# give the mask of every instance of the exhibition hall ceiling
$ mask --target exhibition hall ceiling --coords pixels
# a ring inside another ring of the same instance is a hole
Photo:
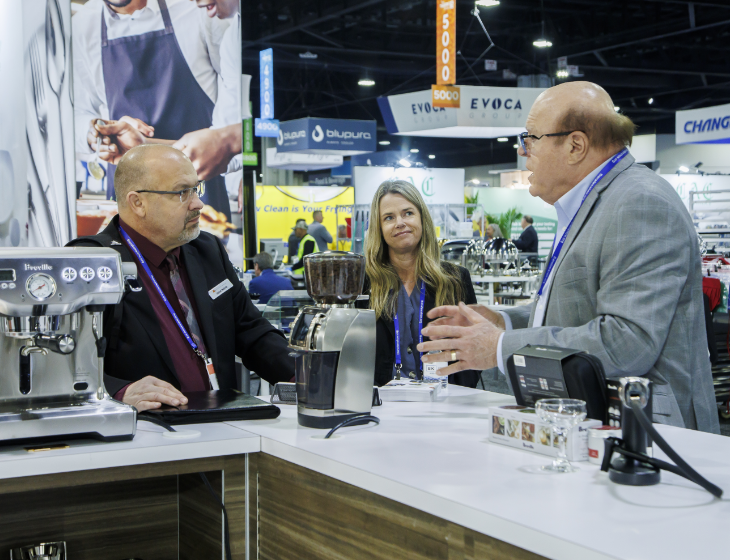
[[[674,133],[674,111],[730,102],[730,65],[727,54],[730,43],[730,0],[504,0],[497,6],[478,9],[495,47],[479,58],[490,43],[473,11],[474,0],[457,0],[457,84],[516,87],[518,76],[544,74],[555,78],[561,56],[583,76],[566,78],[594,81],[607,89],[617,106],[640,126],[640,132]],[[275,57],[276,118],[283,120],[312,116],[379,120],[379,134],[386,135],[376,100],[377,96],[428,89],[435,82],[436,0],[243,0],[243,71],[254,75],[251,100],[258,104],[258,50],[273,46]],[[440,145],[453,164],[474,165],[470,154],[491,151],[490,161],[509,161],[515,157],[511,142],[476,140],[398,139],[402,143],[418,145],[427,150]],[[551,48],[538,48],[532,44],[541,38],[553,43]],[[496,61],[497,70],[486,70],[484,59]],[[365,78],[376,82],[368,88],[357,84]]]

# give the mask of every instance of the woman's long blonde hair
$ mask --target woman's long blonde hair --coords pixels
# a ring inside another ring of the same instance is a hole
[[[440,263],[440,252],[432,219],[430,213],[417,189],[409,182],[401,180],[389,180],[380,185],[372,201],[369,224],[366,236],[366,270],[370,283],[370,308],[375,310],[377,318],[385,317],[391,318],[395,315],[397,298],[401,283],[399,276],[390,261],[388,247],[383,238],[380,219],[380,202],[386,194],[395,194],[403,196],[417,208],[421,216],[422,236],[418,246],[418,254],[416,262],[416,277],[425,281],[435,294],[435,306],[456,304],[465,297],[458,269],[448,263]]]

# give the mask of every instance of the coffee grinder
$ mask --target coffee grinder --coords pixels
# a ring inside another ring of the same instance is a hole
[[[102,323],[105,306],[119,303],[128,281],[136,278],[136,265],[122,262],[118,252],[105,248],[2,248],[0,252],[0,396],[0,442],[6,443],[39,438],[46,440],[82,436],[109,441],[133,439],[136,427],[136,409],[110,398],[103,384],[103,358],[106,344]]]
[[[317,305],[303,307],[294,321],[290,336],[290,346],[295,357],[295,367],[299,425],[315,428],[331,428],[347,420],[371,412],[375,364],[376,324],[375,311],[355,308],[355,302],[362,291],[365,272],[364,256],[349,252],[329,251],[304,256],[304,266],[307,290]]]

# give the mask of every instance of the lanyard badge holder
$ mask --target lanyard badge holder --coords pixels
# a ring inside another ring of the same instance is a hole
[[[542,281],[536,297],[535,304],[542,297],[545,286],[549,278],[558,259],[569,232],[577,214],[577,211],[564,231],[554,250],[549,263],[543,275]],[[592,181],[585,193],[581,201],[581,206],[597,184],[630,152],[625,148],[611,158]]]
[[[400,334],[398,314],[397,309],[394,318],[395,339],[396,351],[395,359],[396,377],[398,380],[401,378],[402,360]],[[423,337],[422,333],[423,325],[423,316],[425,297],[426,285],[423,281],[421,282],[420,297],[418,330],[419,336],[419,344],[423,342]],[[415,375],[419,379],[423,379],[423,364],[421,361],[421,371]],[[423,355],[419,352],[419,358]]]
[[[162,299],[176,324],[192,349],[203,361],[208,375],[209,381],[213,390],[219,390],[219,386],[212,359],[202,353],[183,325],[180,319],[174,310],[151,271],[146,261],[139,250],[136,245],[126,232],[120,227],[119,229],[122,236],[129,247],[134,253]]]

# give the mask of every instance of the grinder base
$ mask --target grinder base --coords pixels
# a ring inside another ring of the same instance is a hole
[[[324,416],[312,416],[298,412],[298,421],[299,425],[306,427],[320,429],[330,429],[350,418],[361,415],[363,413],[358,413],[340,414]]]
[[[649,486],[659,484],[661,476],[658,468],[652,465],[635,460],[621,455],[616,455],[611,461],[611,466],[608,471],[610,480],[618,484],[636,486]]]

